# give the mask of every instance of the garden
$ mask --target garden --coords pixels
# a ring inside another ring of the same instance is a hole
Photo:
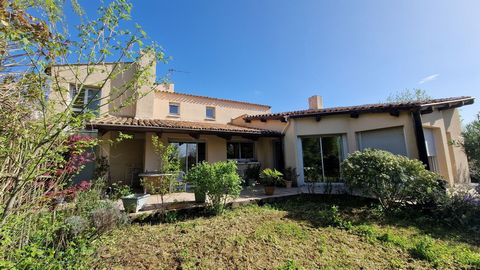
[[[107,182],[107,160],[92,150],[101,144],[112,146],[133,136],[120,133],[116,139],[103,139],[87,131],[88,123],[99,115],[99,110],[91,110],[90,102],[79,105],[76,100],[85,99],[85,78],[78,80],[78,92],[72,91],[52,71],[52,66],[63,65],[75,74],[79,63],[91,65],[108,62],[117,68],[109,69],[99,87],[118,77],[142,60],[140,51],[151,54],[157,62],[164,63],[169,60],[162,48],[150,39],[140,25],[130,24],[132,4],[122,0],[112,1],[101,6],[93,17],[88,17],[77,1],[67,2],[80,23],[72,33],[65,17],[65,1],[2,1],[0,12],[0,269],[163,269],[228,269],[232,268],[287,269],[480,269],[480,190],[449,190],[438,175],[427,170],[421,162],[379,150],[370,149],[353,153],[342,163],[341,169],[348,192],[342,195],[314,194],[316,167],[306,173],[310,193],[238,207],[227,202],[238,197],[243,184],[234,161],[211,163],[203,162],[190,169],[185,178],[193,187],[198,202],[205,206],[193,211],[170,211],[163,207],[163,196],[169,192],[170,186],[161,181],[144,180],[142,184],[152,193],[161,196],[161,211],[151,218],[132,221],[125,211],[120,210],[117,200],[132,198],[132,189]],[[246,179],[249,184],[258,182],[264,186],[266,194],[275,194],[275,187],[296,185],[297,172],[291,168],[281,171],[256,167],[248,170]],[[140,68],[132,75],[135,80],[107,96],[91,100],[107,99],[103,106],[114,104],[119,110],[135,101],[138,95],[127,95],[127,99],[117,100],[123,93],[133,93],[140,87],[154,89],[160,82],[152,82],[147,69]],[[464,148],[470,160],[473,179],[478,179],[480,118],[465,127],[464,142],[452,142]],[[178,161],[174,158],[175,150],[154,138],[153,143],[161,165],[160,171],[165,176],[178,172]],[[81,170],[90,162],[97,163],[92,179],[77,179]],[[93,66],[88,74],[96,74]]]
[[[378,204],[371,200],[348,196],[304,196],[261,206],[256,205],[244,206],[227,212],[219,216],[190,218],[177,216],[168,223],[156,224],[134,224],[127,228],[117,230],[104,239],[98,250],[98,260],[93,264],[99,267],[109,267],[123,269],[148,269],[153,268],[182,269],[384,269],[475,269],[479,267],[480,259],[479,235],[464,231],[461,227],[450,227],[444,224],[439,224],[435,218],[418,215],[399,215],[384,217],[379,210]]]
[[[171,212],[167,219],[136,223],[128,227],[115,230],[103,239],[98,247],[98,259],[92,264],[98,267],[111,266],[126,269],[161,268],[192,269],[230,268],[279,269],[439,269],[476,269],[480,267],[480,197],[478,193],[461,193],[446,195],[444,185],[435,174],[425,170],[420,162],[379,150],[368,150],[353,153],[342,165],[348,187],[362,191],[369,196],[303,194],[258,205],[249,205],[217,212],[193,213]],[[262,177],[281,174],[268,169],[261,173]],[[201,166],[196,170],[205,170],[207,166]]]

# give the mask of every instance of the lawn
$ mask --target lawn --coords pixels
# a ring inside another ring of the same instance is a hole
[[[156,224],[137,224],[117,230],[103,237],[98,252],[98,259],[94,266],[118,269],[297,269],[373,269],[480,269],[480,236],[463,230],[443,227],[433,220],[421,216],[411,217],[382,218],[376,205],[368,200],[345,196],[330,197],[320,196],[303,196],[263,206],[252,205],[230,210],[221,216],[211,217],[200,217],[188,219],[170,216],[172,223]]]

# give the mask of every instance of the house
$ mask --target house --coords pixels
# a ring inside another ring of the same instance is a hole
[[[263,128],[272,128],[283,124],[282,132],[284,149],[285,165],[296,168],[299,175],[299,185],[305,182],[304,169],[311,167],[321,168],[322,181],[335,181],[341,179],[340,162],[347,157],[349,153],[367,148],[374,148],[386,150],[394,153],[421,160],[429,170],[436,172],[451,185],[470,182],[467,158],[462,149],[453,143],[461,139],[461,124],[458,107],[474,103],[474,97],[459,97],[427,100],[415,102],[370,104],[355,106],[343,107],[323,108],[321,96],[314,96],[309,98],[309,109],[289,112],[252,115],[242,117],[232,120],[237,124],[250,127]]]
[[[237,160],[242,169],[258,162],[263,167],[283,168],[288,167],[296,168],[299,174],[298,185],[305,183],[304,170],[311,167],[321,168],[321,181],[340,182],[341,178],[340,162],[352,152],[367,148],[378,148],[421,160],[431,170],[437,172],[451,184],[469,182],[467,159],[463,151],[450,142],[461,139],[461,126],[458,107],[474,103],[473,97],[462,97],[430,100],[421,102],[372,104],[346,107],[323,108],[321,96],[314,96],[308,99],[309,109],[272,114],[270,106],[176,92],[173,84],[155,84],[153,91],[143,86],[136,90],[141,96],[121,108],[117,99],[102,107],[105,98],[94,99],[95,96],[105,97],[127,86],[139,68],[149,69],[148,78],[153,83],[155,76],[155,62],[142,62],[138,65],[120,64],[126,66],[119,75],[112,79],[106,77],[108,72],[89,72],[87,67],[78,64],[75,73],[63,66],[52,66],[52,70],[61,80],[57,83],[75,95],[80,76],[85,86],[76,102],[87,104],[93,109],[99,108],[99,117],[87,126],[105,141],[117,138],[121,132],[130,134],[134,137],[115,144],[101,143],[97,153],[108,160],[110,180],[134,186],[139,186],[138,172],[154,171],[159,168],[158,159],[153,150],[151,137],[159,136],[164,143],[174,144],[178,147],[182,170],[186,172],[197,163],[203,161],[213,162],[231,159]],[[119,100],[127,100],[132,94],[132,90],[120,92]],[[97,68],[111,70],[119,67],[106,64]],[[73,101],[67,97],[65,104]]]

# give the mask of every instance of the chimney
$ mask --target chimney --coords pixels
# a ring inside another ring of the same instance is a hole
[[[322,97],[318,95],[315,95],[308,98],[309,108],[309,109],[313,110],[322,109],[323,107],[323,101]]]
[[[157,91],[168,92],[174,93],[174,84],[172,83],[165,82],[158,84],[155,90]]]

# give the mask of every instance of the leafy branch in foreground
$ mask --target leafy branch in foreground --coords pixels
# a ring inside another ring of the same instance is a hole
[[[13,250],[27,245],[35,234],[38,223],[49,208],[49,201],[45,199],[47,194],[64,188],[81,167],[75,158],[83,159],[86,152],[99,143],[99,139],[72,140],[72,135],[80,133],[88,128],[88,123],[98,116],[131,108],[134,101],[157,88],[153,74],[156,61],[167,62],[163,50],[155,43],[150,41],[144,31],[137,25],[131,30],[125,27],[130,19],[132,5],[124,0],[116,0],[101,4],[95,16],[87,16],[76,0],[70,2],[80,23],[74,27],[66,22],[64,14],[68,2],[60,0],[48,1],[35,0],[29,1],[15,0],[0,2],[0,226],[4,236],[12,222],[21,216],[23,222],[15,224],[15,233],[2,250]],[[129,79],[120,84],[110,83],[124,78],[126,73],[130,74]],[[86,91],[91,88],[99,89],[88,97]],[[79,166],[72,166],[72,162]]]

